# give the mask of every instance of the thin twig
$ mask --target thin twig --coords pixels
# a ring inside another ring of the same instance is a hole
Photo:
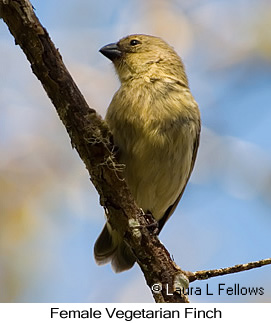
[[[187,272],[187,275],[189,279],[189,282],[192,282],[196,280],[203,280],[218,276],[221,276],[229,274],[236,273],[249,270],[252,269],[261,267],[266,265],[270,265],[271,263],[271,258],[261,260],[252,262],[245,264],[239,264],[232,267],[223,268],[219,269],[207,270],[192,272]]]

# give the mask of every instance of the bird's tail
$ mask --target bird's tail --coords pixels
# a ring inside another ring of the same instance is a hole
[[[131,249],[115,230],[113,230],[108,222],[107,222],[104,227],[95,244],[94,249],[94,253],[95,259],[98,265],[102,265],[111,261],[111,264],[115,272],[121,272],[130,269],[134,265],[135,261],[135,257]]]

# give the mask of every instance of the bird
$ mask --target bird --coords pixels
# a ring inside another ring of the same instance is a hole
[[[183,62],[174,49],[162,39],[155,36],[140,34],[134,34],[124,37],[115,43],[111,43],[101,48],[100,53],[110,60],[113,64],[120,81],[120,87],[114,95],[107,111],[105,119],[114,138],[114,143],[117,147],[119,162],[125,165],[124,172],[124,178],[137,204],[146,214],[150,213],[157,223],[159,233],[176,208],[182,196],[194,166],[199,145],[201,126],[201,120],[198,105],[191,94]],[[120,272],[130,269],[134,264],[136,260],[132,250],[119,234],[107,221],[94,246],[94,256],[97,264],[101,265],[110,262],[115,272]]]

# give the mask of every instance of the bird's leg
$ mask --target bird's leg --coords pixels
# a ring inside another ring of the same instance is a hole
[[[150,211],[144,212],[143,209],[140,209],[142,214],[145,218],[147,222],[147,225],[144,227],[147,227],[151,233],[155,234],[156,236],[159,233],[158,228],[158,223]],[[143,227],[141,224],[139,227]]]

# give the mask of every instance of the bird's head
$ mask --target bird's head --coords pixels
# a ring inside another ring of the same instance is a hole
[[[170,46],[160,38],[152,36],[140,34],[134,34],[123,38],[116,43],[112,43],[105,46],[100,49],[101,53],[112,61],[114,65],[121,82],[124,82],[132,78],[144,77],[157,78],[169,77],[178,78],[182,75],[187,82],[183,64],[180,58],[171,46]]]

